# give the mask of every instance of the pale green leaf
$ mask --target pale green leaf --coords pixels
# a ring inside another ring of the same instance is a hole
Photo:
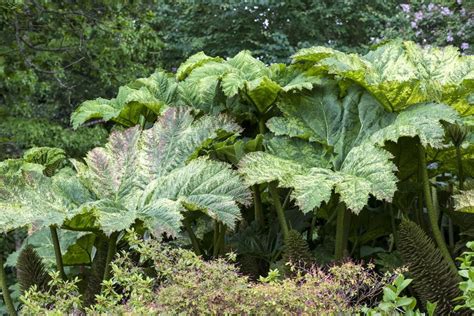
[[[244,156],[240,162],[239,167],[239,172],[243,175],[246,182],[249,186],[255,184],[271,182],[277,180],[282,187],[287,187],[292,186],[293,178],[297,175],[306,173],[307,169],[299,163],[289,159],[284,159],[265,152],[253,152]]]
[[[207,55],[203,52],[199,52],[189,57],[185,62],[181,64],[177,70],[176,76],[178,80],[184,80],[189,74],[194,69],[203,65],[208,62],[213,61],[218,62],[222,61],[222,58],[218,57],[211,57]]]
[[[242,129],[225,115],[218,115],[217,117],[205,116],[195,120],[190,108],[169,108],[153,127],[143,132],[140,158],[144,176],[153,179],[165,175],[175,168],[184,166],[185,162],[190,158],[191,154],[205,142],[211,139],[216,138],[219,131],[224,131],[230,133],[239,133]]]
[[[172,103],[176,97],[177,85],[174,78],[163,72],[157,72],[147,78],[139,79],[128,85],[120,87],[116,98],[108,100],[101,98],[83,102],[75,111],[71,116],[71,122],[74,128],[78,127],[89,120],[94,119],[101,119],[105,121],[111,120],[127,127],[133,126],[139,123],[142,117],[148,120],[152,120],[157,115],[159,115],[164,108]]]
[[[159,201],[163,199],[180,202],[185,207],[192,210],[199,210],[203,211],[213,218],[214,218],[233,228],[236,220],[240,219],[240,211],[237,203],[245,204],[248,203],[250,196],[239,175],[226,164],[205,159],[197,159],[192,161],[187,165],[181,168],[177,168],[168,174],[157,179],[148,186],[146,190],[146,199],[144,205],[148,205],[147,201]]]
[[[453,196],[455,203],[455,207],[457,211],[459,211],[469,213],[474,213],[474,189],[470,189],[472,190],[467,190],[463,191],[459,194],[457,194]]]
[[[32,172],[24,173],[25,180],[23,184],[19,186],[18,181],[10,182],[9,185],[0,185],[0,208],[2,211],[0,214],[0,229],[4,232],[17,228],[31,225],[33,230],[37,230],[52,225],[61,225],[65,219],[71,218],[81,211],[80,205],[91,200],[91,197],[89,193],[72,173],[68,171],[62,171],[50,178],[45,176],[42,173]],[[7,183],[9,180],[0,175],[0,182]]]
[[[307,168],[316,167],[324,167],[329,168],[331,165],[331,156],[322,145],[314,142],[308,142],[301,139],[285,137],[273,137],[264,141],[266,152],[283,159],[294,161]]]
[[[281,88],[278,84],[274,82],[267,77],[265,76],[247,82],[247,93],[250,98],[256,106],[260,113],[265,113],[270,106],[276,101],[279,91],[280,93]]]
[[[284,92],[289,92],[295,90],[300,91],[307,90],[311,90],[314,85],[318,85],[322,84],[322,79],[318,76],[312,75],[298,67],[291,66],[287,66],[284,64],[272,64],[269,68],[270,74],[269,78],[279,84]]]
[[[474,113],[474,107],[468,102],[468,97],[472,90],[472,84],[474,76],[474,56],[461,56],[457,48],[450,46],[443,48],[423,48],[412,42],[390,41],[378,47],[364,56],[353,54],[347,54],[323,47],[315,47],[301,50],[293,56],[293,61],[310,65],[317,71],[335,75],[340,78],[352,80],[365,88],[380,101],[388,111],[399,111],[412,105],[423,102],[443,102],[452,106],[462,114],[467,115]]]
[[[376,132],[371,136],[370,141],[378,144],[382,146],[387,141],[397,142],[400,137],[419,137],[421,142],[425,147],[430,146],[434,148],[442,148],[447,146],[444,143],[444,136],[445,132],[441,120],[452,123],[459,119],[457,112],[446,105],[433,103],[424,103],[415,105],[400,113],[398,115],[392,124]]]
[[[306,212],[311,211],[314,207],[318,207],[324,201],[328,202],[333,188],[339,194],[341,199],[352,212],[358,214],[362,208],[366,205],[369,195],[374,195],[377,199],[391,201],[392,197],[396,190],[396,184],[397,180],[394,174],[396,167],[390,160],[391,156],[387,151],[367,144],[352,148],[343,163],[339,171],[332,171],[328,169],[317,168],[313,168],[305,175],[295,176],[293,185],[295,189],[293,195],[301,209]]]

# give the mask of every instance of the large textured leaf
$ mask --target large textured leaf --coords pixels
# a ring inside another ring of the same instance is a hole
[[[37,230],[50,225],[61,225],[66,219],[71,218],[81,211],[81,205],[91,200],[89,192],[78,180],[71,171],[64,170],[50,178],[36,171],[22,171],[24,180],[20,185],[17,178],[11,178],[6,175],[0,175],[0,209],[2,210],[0,214],[0,230],[4,232],[17,228],[31,225],[33,230]]]
[[[186,208],[192,210],[199,210],[203,211],[213,218],[217,219],[233,229],[236,220],[240,218],[240,211],[237,203],[246,204],[250,198],[248,190],[243,186],[239,175],[226,164],[205,159],[197,159],[192,161],[187,165],[181,168],[178,168],[166,175],[158,178],[147,187],[145,205],[155,203],[147,201],[158,201],[157,207],[163,204],[167,207]],[[181,206],[176,206],[172,201],[176,202]]]
[[[386,151],[368,144],[363,145],[352,148],[343,162],[341,168],[337,171],[327,168],[316,167],[310,168],[292,159],[284,159],[268,153],[250,153],[241,161],[240,170],[249,184],[268,182],[278,180],[281,187],[293,187],[294,191],[292,195],[298,205],[304,212],[308,212],[319,206],[324,201],[329,201],[333,190],[341,195],[341,200],[346,203],[347,207],[357,214],[366,204],[370,193],[377,198],[390,201],[396,189],[395,165],[390,161],[391,155]]]
[[[288,96],[278,105],[285,117],[271,119],[267,125],[274,134],[290,137],[275,137],[266,143],[267,152],[263,153],[251,153],[244,157],[240,165],[240,170],[249,184],[268,182],[278,180],[280,186],[294,188],[293,197],[304,212],[308,212],[317,207],[324,201],[329,201],[333,191],[340,194],[341,200],[355,213],[357,213],[367,204],[368,196],[373,194],[376,198],[390,200],[396,190],[395,165],[390,161],[391,155],[386,151],[367,143],[372,133],[391,124],[395,118],[395,114],[386,112],[383,108],[373,97],[357,87],[350,87],[341,99],[339,90],[333,84],[314,88],[311,92]]]
[[[293,66],[287,66],[283,64],[272,64],[269,68],[270,73],[269,78],[279,84],[283,92],[310,90],[312,89],[314,85],[322,84],[323,81],[321,77],[313,75],[308,72],[302,70],[301,68]]]
[[[334,50],[322,47],[315,47],[301,50],[293,56],[293,61],[312,66],[318,71],[336,75],[356,82],[368,90],[390,111],[399,111],[414,104],[433,101],[446,103],[452,106],[461,113],[466,115],[474,113],[474,107],[469,104],[468,97],[472,90],[474,79],[474,56],[461,56],[458,50],[454,47],[436,48],[423,48],[411,42],[392,41],[378,47],[364,56],[353,54],[347,54]]]
[[[222,88],[226,96],[231,97],[237,94],[242,89],[245,87],[246,83],[256,79],[268,75],[268,70],[264,63],[252,57],[249,51],[242,51],[235,56],[227,61],[227,65],[231,66],[231,70],[222,77]]]
[[[318,168],[314,168],[306,175],[295,176],[294,183],[295,190],[293,194],[295,198],[302,210],[307,212],[318,206],[324,201],[329,201],[333,187],[335,192],[340,194],[341,200],[344,201],[347,207],[357,214],[367,203],[369,194],[381,200],[391,201],[391,199],[396,190],[396,184],[397,180],[394,174],[396,168],[394,164],[389,161],[391,155],[386,151],[368,144],[352,148],[343,163],[340,170],[333,172],[327,169]]]
[[[219,113],[225,109],[225,105],[220,104],[217,100],[219,93],[219,83],[225,73],[231,70],[230,66],[224,63],[212,61],[200,67],[195,68],[184,81],[179,84],[179,91],[180,101],[183,105],[190,106],[200,109],[208,113]]]
[[[287,135],[291,137],[296,137],[319,143],[333,148],[338,155],[339,163],[343,160],[351,148],[360,144],[376,131],[390,124],[394,120],[395,115],[384,110],[376,100],[366,92],[354,86],[349,88],[345,96],[340,99],[338,87],[330,83],[320,87],[314,88],[311,92],[295,94],[284,98],[278,105],[285,117],[277,117],[270,119],[267,124],[270,130],[276,135]]]
[[[459,211],[469,213],[474,213],[474,189],[463,191],[461,193],[453,196],[454,197],[455,205],[456,210]]]
[[[133,188],[137,186],[138,143],[140,135],[140,128],[137,126],[121,132],[117,131],[111,134],[108,142],[104,148],[100,147],[91,150],[87,155],[85,160],[88,168],[78,169],[80,177],[88,184],[89,189],[93,192],[100,198],[108,198],[112,200],[125,199],[133,192]]]
[[[165,175],[175,168],[184,166],[186,162],[194,151],[200,147],[203,143],[211,139],[218,137],[218,132],[223,131],[229,133],[239,133],[242,129],[225,115],[218,115],[217,117],[205,116],[195,120],[190,109],[186,108],[169,108],[152,128],[143,132],[142,141],[142,147],[140,157],[145,177],[152,179]]]
[[[111,120],[127,127],[133,126],[139,123],[142,117],[149,121],[153,120],[163,109],[174,101],[177,89],[177,84],[174,78],[163,72],[157,72],[147,78],[139,79],[129,85],[120,87],[116,98],[110,100],[101,98],[83,102],[75,112],[71,115],[71,122],[74,128],[78,127],[89,120],[94,119],[101,119],[105,121]]]
[[[296,175],[303,174],[308,170],[305,167],[294,161],[289,159],[284,159],[265,152],[253,152],[244,156],[239,165],[239,171],[244,177],[246,182],[249,186],[255,184],[270,182],[278,180],[280,185],[283,187],[289,187],[293,183],[293,179]]]
[[[269,72],[265,65],[260,61],[252,57],[249,51],[243,51],[228,60],[218,62],[201,55],[196,56],[197,64],[192,60],[186,69],[192,66],[193,69],[184,81],[180,84],[180,92],[181,102],[185,105],[189,105],[203,110],[209,113],[219,113],[228,108],[224,101],[217,101],[221,93],[226,98],[231,98],[237,96],[241,90],[246,93],[250,91],[249,96],[259,111],[264,111],[275,99],[280,87],[268,78]],[[248,108],[244,111],[252,111],[252,108]],[[205,63],[199,63],[201,59]],[[231,111],[237,110],[230,108]]]
[[[80,178],[95,195],[96,199],[82,205],[83,212],[79,215],[87,220],[81,220],[77,217],[67,224],[78,226],[88,225],[100,229],[108,234],[126,229],[139,220],[156,234],[166,233],[175,236],[179,231],[184,212],[188,210],[200,210],[232,227],[240,215],[237,203],[245,203],[248,199],[248,192],[237,173],[229,169],[228,165],[201,159],[188,161],[194,157],[196,150],[214,138],[230,136],[240,131],[240,127],[224,116],[211,117],[203,116],[197,119],[193,116],[191,109],[178,107],[168,109],[153,127],[143,132],[137,127],[112,133],[105,148],[96,148],[88,153],[85,164],[74,162]]]
[[[399,113],[394,122],[390,125],[374,133],[371,137],[371,142],[383,145],[385,141],[392,141],[396,142],[402,136],[413,137],[418,136],[423,146],[430,146],[434,148],[440,148],[445,147],[444,142],[444,136],[445,132],[443,126],[440,121],[443,120],[447,122],[454,123],[459,117],[456,111],[446,105],[431,103],[421,103],[413,106],[406,110]]]
[[[185,62],[180,65],[177,71],[176,75],[178,80],[184,80],[189,74],[192,70],[205,64],[206,63],[211,61],[220,62],[222,61],[222,58],[218,57],[211,57],[207,55],[203,52],[199,52],[189,57]]]

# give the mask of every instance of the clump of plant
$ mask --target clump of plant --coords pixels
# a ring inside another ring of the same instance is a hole
[[[474,311],[474,268],[473,264],[474,252],[474,242],[468,242],[466,246],[469,248],[469,251],[464,252],[461,257],[457,258],[461,263],[459,269],[459,273],[463,280],[459,283],[459,287],[462,293],[462,295],[455,300],[460,301],[460,303],[453,309],[456,311],[465,308]]]
[[[189,250],[167,246],[154,239],[141,240],[135,232],[129,231],[126,237],[132,252],[121,252],[112,264],[111,278],[103,282],[101,293],[97,295],[95,304],[84,309],[79,299],[73,299],[72,294],[77,295],[77,280],[63,281],[53,274],[51,285],[55,287],[57,295],[50,291],[41,291],[35,287],[26,292],[21,299],[24,304],[23,313],[49,312],[71,313],[80,309],[89,314],[100,313],[120,314],[125,313],[153,313],[176,314],[182,313],[215,314],[297,313],[351,313],[360,311],[363,306],[376,306],[383,287],[393,279],[393,275],[389,274],[382,276],[375,272],[374,267],[347,262],[326,268],[311,267],[290,278],[281,279],[276,269],[260,282],[253,283],[239,273],[237,267],[222,258],[206,262]]]
[[[399,274],[393,281],[391,284],[386,285],[383,289],[383,297],[381,302],[376,306],[372,308],[363,307],[362,311],[369,316],[394,315],[398,315],[402,314],[407,315],[426,315],[416,308],[417,302],[416,298],[405,296],[401,296],[402,291],[414,280],[405,278],[403,274]],[[436,303],[427,302],[426,307],[428,316],[433,316],[436,309]]]

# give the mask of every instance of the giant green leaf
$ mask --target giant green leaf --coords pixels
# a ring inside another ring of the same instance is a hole
[[[302,50],[293,55],[293,62],[302,63],[316,71],[332,74],[344,79],[348,79],[357,83],[365,88],[380,101],[388,111],[399,111],[417,103],[434,101],[447,103],[464,115],[474,114],[474,108],[468,99],[472,91],[474,79],[474,56],[461,56],[457,48],[449,46],[444,48],[423,48],[412,42],[390,41],[378,47],[364,56],[344,53],[324,47],[315,47]]]
[[[173,77],[163,72],[156,72],[149,77],[136,80],[128,85],[120,87],[116,98],[110,99],[106,99],[100,98],[83,102],[71,116],[71,122],[74,128],[78,127],[82,124],[93,119],[100,119],[106,121],[111,120],[127,127],[133,126],[139,123],[142,118],[152,122],[166,107],[174,102],[178,85]]]
[[[82,205],[84,212],[78,216],[87,218],[86,222],[75,219],[67,224],[85,224],[100,229],[108,234],[126,229],[139,220],[156,234],[166,233],[175,236],[179,231],[184,212],[188,210],[200,210],[232,227],[240,215],[237,203],[245,203],[248,199],[248,192],[238,174],[230,169],[228,165],[203,159],[191,160],[195,150],[211,139],[218,137],[221,131],[225,131],[229,136],[240,131],[240,127],[224,116],[213,117],[205,116],[195,119],[190,108],[169,108],[152,128],[142,132],[138,126],[126,130],[113,132],[104,148],[96,148],[89,152],[84,163],[74,162],[79,176],[96,198]]]
[[[287,96],[278,105],[285,116],[271,119],[268,123],[269,130],[280,137],[275,137],[266,143],[266,153],[251,153],[244,157],[240,164],[240,170],[249,184],[268,182],[278,180],[280,186],[295,188],[292,195],[298,205],[304,212],[308,212],[330,199],[333,191],[339,194],[341,199],[354,213],[358,213],[365,205],[370,194],[380,199],[391,200],[396,188],[395,165],[389,160],[393,157],[386,151],[368,142],[372,133],[391,124],[395,119],[395,114],[386,112],[383,108],[372,96],[355,86],[348,89],[345,96],[341,97],[336,85],[325,85],[321,87],[316,87],[310,92]]]
[[[169,108],[153,127],[143,132],[142,141],[143,145],[140,153],[141,165],[144,169],[144,177],[148,176],[152,179],[165,175],[170,171],[178,167],[184,166],[185,162],[190,158],[191,154],[205,142],[211,139],[218,137],[218,131],[224,131],[230,133],[239,133],[242,129],[225,115],[219,115],[215,117],[204,116],[196,120],[189,108]]]
[[[321,82],[320,77],[311,74],[297,67],[276,64],[269,67],[254,57],[247,51],[243,51],[235,56],[225,61],[211,58],[203,54],[193,56],[180,68],[179,77],[190,71],[186,78],[179,86],[181,101],[185,105],[189,105],[211,113],[216,113],[226,110],[241,115],[245,112],[255,112],[265,113],[277,100],[281,93],[289,93],[294,91],[309,90],[316,84]],[[236,108],[226,102],[237,97],[244,105]]]
[[[421,103],[413,106],[399,113],[394,122],[390,125],[375,132],[371,137],[371,142],[381,145],[387,141],[392,141],[396,142],[400,137],[413,137],[418,136],[422,145],[426,147],[429,145],[434,148],[438,148],[447,147],[444,143],[444,136],[445,132],[441,120],[448,122],[454,123],[459,117],[456,111],[446,105],[433,103]]]
[[[247,189],[242,185],[242,181],[237,173],[229,168],[228,164],[204,159],[197,159],[192,161],[187,165],[175,169],[168,174],[158,178],[151,183],[146,189],[146,204],[150,201],[168,201],[167,203],[173,207],[173,201],[182,209],[199,210],[203,211],[211,217],[222,222],[233,229],[236,220],[240,218],[240,211],[237,203],[246,204],[250,197]]]
[[[40,171],[21,171],[24,182],[19,183],[17,178],[12,179],[9,175],[4,174],[0,174],[0,209],[2,210],[0,214],[0,226],[2,231],[6,232],[20,227],[31,226],[33,231],[52,225],[61,225],[65,220],[73,217],[82,211],[81,205],[91,200],[92,198],[89,192],[79,181],[70,170],[63,170],[52,177],[46,177]]]
[[[386,112],[372,96],[363,90],[354,86],[349,88],[346,95],[341,98],[339,89],[333,83],[314,88],[311,92],[288,95],[277,104],[285,116],[270,119],[267,124],[270,130],[276,135],[287,135],[291,137],[296,137],[319,143],[332,148],[339,155],[338,160],[342,161],[351,148],[360,144],[376,131],[390,124],[395,118],[394,114]]]
[[[185,62],[181,64],[177,70],[177,71],[176,75],[178,80],[184,80],[189,74],[192,70],[205,64],[205,63],[213,61],[218,62],[219,62],[223,60],[219,57],[211,57],[207,55],[203,52],[199,52],[189,57]]]

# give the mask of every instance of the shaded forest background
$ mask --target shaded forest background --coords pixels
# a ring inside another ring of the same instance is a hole
[[[205,51],[207,55],[232,56],[244,49],[250,50],[255,56],[267,63],[288,62],[287,58],[298,49],[316,45],[324,45],[344,51],[355,51],[363,53],[385,40],[396,38],[415,41],[423,45],[456,45],[462,53],[471,54],[474,35],[474,5],[466,1],[419,1],[354,0],[334,1],[328,0],[286,1],[234,1],[222,4],[193,1],[134,1],[123,5],[113,1],[7,1],[0,5],[0,23],[2,38],[0,45],[0,159],[19,156],[24,150],[33,146],[51,146],[64,148],[70,156],[82,156],[87,150],[105,141],[108,126],[98,124],[74,131],[70,128],[69,119],[71,113],[82,101],[99,97],[109,98],[114,96],[118,88],[132,78],[146,77],[158,68],[172,71],[189,56],[199,51]]]

